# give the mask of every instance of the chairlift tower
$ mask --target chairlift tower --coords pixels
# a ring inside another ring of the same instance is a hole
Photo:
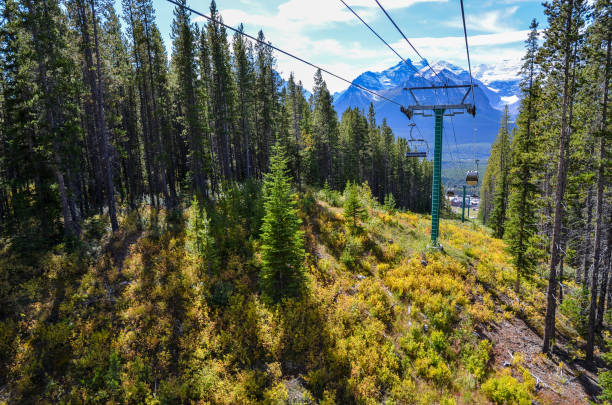
[[[435,86],[404,88],[408,90],[414,100],[414,104],[407,107],[400,107],[401,111],[411,120],[416,115],[427,117],[432,116],[426,111],[432,111],[435,118],[434,166],[433,170],[432,193],[432,205],[431,214],[432,218],[430,247],[436,249],[442,248],[438,242],[439,230],[440,203],[441,185],[441,164],[442,152],[443,116],[453,116],[457,114],[463,114],[464,110],[469,114],[475,116],[477,107],[473,104],[465,103],[466,98],[476,85],[444,85],[442,86]],[[428,90],[433,91],[440,89],[446,90],[453,88],[465,88],[467,89],[460,103],[456,104],[446,104],[424,105],[419,104],[418,100],[413,91],[424,91]]]

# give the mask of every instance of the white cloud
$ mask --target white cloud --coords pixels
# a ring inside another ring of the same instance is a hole
[[[275,27],[282,23],[284,27],[293,30],[305,27],[319,26],[335,22],[356,22],[353,14],[339,2],[327,0],[290,0],[279,5],[275,14],[266,13],[252,14],[236,9],[221,9],[220,11],[226,23],[233,25],[248,21],[252,25],[259,25],[263,27]],[[371,19],[380,8],[371,0],[351,0],[346,2],[352,7],[359,10],[360,16],[366,20]],[[387,0],[381,3],[388,10],[407,8],[417,3],[436,2],[448,2],[448,0]],[[204,17],[195,17],[194,21],[205,21]],[[240,0],[246,3],[251,4],[251,0]]]
[[[237,9],[227,9],[219,10],[225,22],[231,26],[236,26],[242,22],[248,22],[250,34],[255,35],[258,28],[264,29],[267,38],[276,46],[351,80],[367,70],[378,71],[383,70],[397,63],[397,57],[384,46],[365,47],[357,42],[341,42],[335,39],[326,39],[316,40],[305,33],[315,25],[341,23],[361,24],[341,3],[328,0],[289,0],[277,7],[274,13],[250,13]],[[517,31],[507,28],[501,28],[500,20],[503,15],[510,15],[516,12],[516,7],[509,7],[497,14],[482,17],[479,23],[482,30],[495,33],[469,36],[472,64],[491,63],[504,59],[519,59],[522,55],[522,46],[508,49],[508,45],[521,42],[526,38],[528,31]],[[453,36],[440,38],[428,37],[410,39],[420,52],[431,61],[444,60],[463,66],[467,66],[463,36]],[[313,84],[314,68],[276,52],[277,68],[285,79],[293,72],[298,80],[302,80],[305,87],[311,89]],[[381,11],[373,0],[346,0],[351,7],[358,7],[359,14],[365,19],[372,18]],[[405,8],[420,2],[444,2],[448,0],[386,0],[381,2],[387,10]],[[418,58],[403,40],[391,45],[404,57],[413,59],[416,63]],[[332,93],[346,88],[348,83],[324,74],[325,79]],[[478,19],[473,19],[469,24],[476,24]]]
[[[477,14],[473,13],[467,14],[466,21],[466,26],[468,31],[472,30],[481,32],[500,33],[513,30],[513,28],[507,24],[508,19],[518,11],[518,6],[508,7],[508,8],[489,11]],[[447,25],[454,28],[463,28],[463,24],[460,18],[455,18],[448,23]]]

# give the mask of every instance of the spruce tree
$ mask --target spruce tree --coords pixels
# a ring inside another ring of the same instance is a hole
[[[493,148],[498,152],[498,162],[499,166],[495,168],[489,166],[486,170],[496,170],[495,181],[495,190],[493,196],[493,207],[489,221],[489,224],[493,230],[494,237],[502,238],[504,233],[504,227],[506,219],[508,192],[508,177],[511,146],[510,142],[509,125],[509,117],[508,106],[506,105],[502,118],[499,132]]]
[[[384,204],[384,209],[390,213],[394,213],[396,206],[396,201],[392,193],[388,193],[385,197]]]
[[[304,287],[305,278],[303,265],[304,255],[304,246],[303,233],[300,229],[300,220],[297,215],[296,200],[296,195],[293,193],[287,168],[287,161],[284,150],[277,143],[273,148],[273,152],[270,162],[270,170],[264,180],[264,205],[265,213],[261,230],[261,245],[262,267],[260,275],[260,281],[262,290],[267,297],[274,302],[278,302],[284,297],[300,295]]]
[[[604,263],[602,249],[603,231],[606,225],[604,221],[605,213],[604,201],[605,197],[604,183],[607,182],[605,173],[609,173],[609,152],[606,145],[606,138],[610,136],[607,113],[609,92],[611,55],[610,45],[612,24],[610,15],[611,9],[610,5],[605,6],[598,2],[596,10],[597,22],[592,28],[595,32],[591,37],[596,42],[594,47],[597,51],[593,52],[596,56],[590,62],[594,65],[599,65],[604,68],[600,70],[603,77],[597,77],[598,81],[602,81],[601,102],[602,108],[598,127],[599,146],[597,168],[596,223],[593,245],[593,268],[591,284],[591,292],[589,312],[589,325],[586,349],[586,361],[593,361],[597,316],[598,276],[604,269]],[[602,286],[602,296],[600,300],[602,308],[606,288]],[[603,318],[603,307],[599,317]],[[601,48],[606,48],[603,53]],[[596,31],[604,31],[600,34]],[[609,222],[607,226],[612,226]]]
[[[355,183],[347,182],[344,194],[344,204],[343,206],[344,210],[343,215],[349,226],[351,233],[355,232],[359,230],[359,221],[365,218],[366,213],[359,199],[359,188]]]
[[[561,95],[561,117],[557,127],[559,132],[556,176],[551,247],[551,254],[549,266],[549,276],[547,292],[547,306],[545,318],[545,326],[542,351],[547,354],[552,352],[552,343],[555,333],[557,277],[557,268],[561,255],[562,224],[564,215],[564,197],[567,184],[568,152],[570,142],[571,128],[569,124],[571,119],[573,76],[572,67],[577,63],[577,48],[582,45],[583,28],[588,7],[585,0],[555,0],[544,3],[545,12],[548,17],[549,28],[545,32],[544,53],[551,62],[550,67],[553,72],[550,79],[559,84],[557,93]]]
[[[520,278],[530,273],[534,268],[537,262],[537,244],[533,242],[537,233],[536,200],[538,191],[533,176],[538,157],[538,147],[534,129],[537,116],[536,104],[539,96],[539,84],[537,78],[538,24],[534,18],[530,27],[531,31],[527,41],[527,51],[523,60],[521,90],[524,96],[520,112],[517,121],[518,128],[512,142],[512,166],[509,173],[510,183],[508,217],[505,232],[505,237],[513,257],[513,262],[517,272],[515,288],[518,294],[520,286]]]
[[[190,209],[189,220],[187,226],[186,239],[187,241],[186,246],[187,250],[197,255],[204,263],[209,276],[212,274],[212,265],[214,257],[214,238],[211,236],[210,221],[205,209],[200,203],[198,198],[194,195]]]
[[[174,13],[175,17],[172,28],[173,46],[173,63],[176,70],[179,87],[179,96],[178,100],[182,105],[183,117],[181,117],[185,128],[185,136],[188,142],[190,151],[188,156],[191,180],[193,191],[202,196],[207,196],[207,177],[204,170],[206,166],[206,138],[204,134],[205,129],[198,110],[202,110],[204,106],[198,104],[196,94],[196,78],[197,80],[195,53],[196,55],[194,30],[190,22],[190,15],[184,7],[176,6]],[[181,0],[181,4],[186,5],[185,0]]]

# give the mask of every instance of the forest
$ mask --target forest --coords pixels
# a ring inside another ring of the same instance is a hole
[[[172,21],[158,21],[151,0],[0,0],[0,404],[79,403],[454,404],[609,403],[612,399],[612,147],[609,113],[611,6],[606,0],[554,0],[543,3],[547,29],[532,20],[520,74],[523,100],[515,122],[506,110],[480,185],[479,220],[460,223],[445,203],[440,235],[443,250],[428,249],[433,165],[430,160],[410,158],[411,142],[397,136],[373,108],[336,111],[321,69],[314,71],[314,87],[306,90],[292,73],[286,81],[279,75],[274,54],[261,30],[256,41],[225,28],[214,0],[207,12],[211,21],[195,24],[185,0],[177,0]],[[171,24],[171,50],[167,50],[157,24]]]

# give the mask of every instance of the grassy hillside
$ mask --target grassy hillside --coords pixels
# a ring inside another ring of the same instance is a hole
[[[0,325],[0,402],[13,403],[255,403],[462,404],[487,403],[530,404],[533,398],[542,403],[582,403],[590,376],[572,363],[570,351],[555,361],[537,354],[544,307],[543,282],[524,282],[520,298],[512,290],[515,275],[502,241],[491,238],[487,230],[475,224],[443,220],[441,226],[442,251],[428,251],[430,217],[380,208],[364,187],[359,194],[368,211],[358,230],[349,233],[340,207],[343,197],[334,192],[302,194],[299,203],[306,245],[307,289],[302,297],[268,305],[259,293],[258,276],[261,263],[258,234],[262,215],[257,192],[245,189],[232,192],[208,210],[211,254],[203,258],[193,253],[192,209],[175,216],[145,208],[121,215],[121,230],[111,238],[101,217],[87,222],[85,243],[76,247],[58,246],[33,256],[15,241],[6,240],[0,258],[3,320]],[[581,343],[565,314],[559,314],[559,324],[565,340]]]

